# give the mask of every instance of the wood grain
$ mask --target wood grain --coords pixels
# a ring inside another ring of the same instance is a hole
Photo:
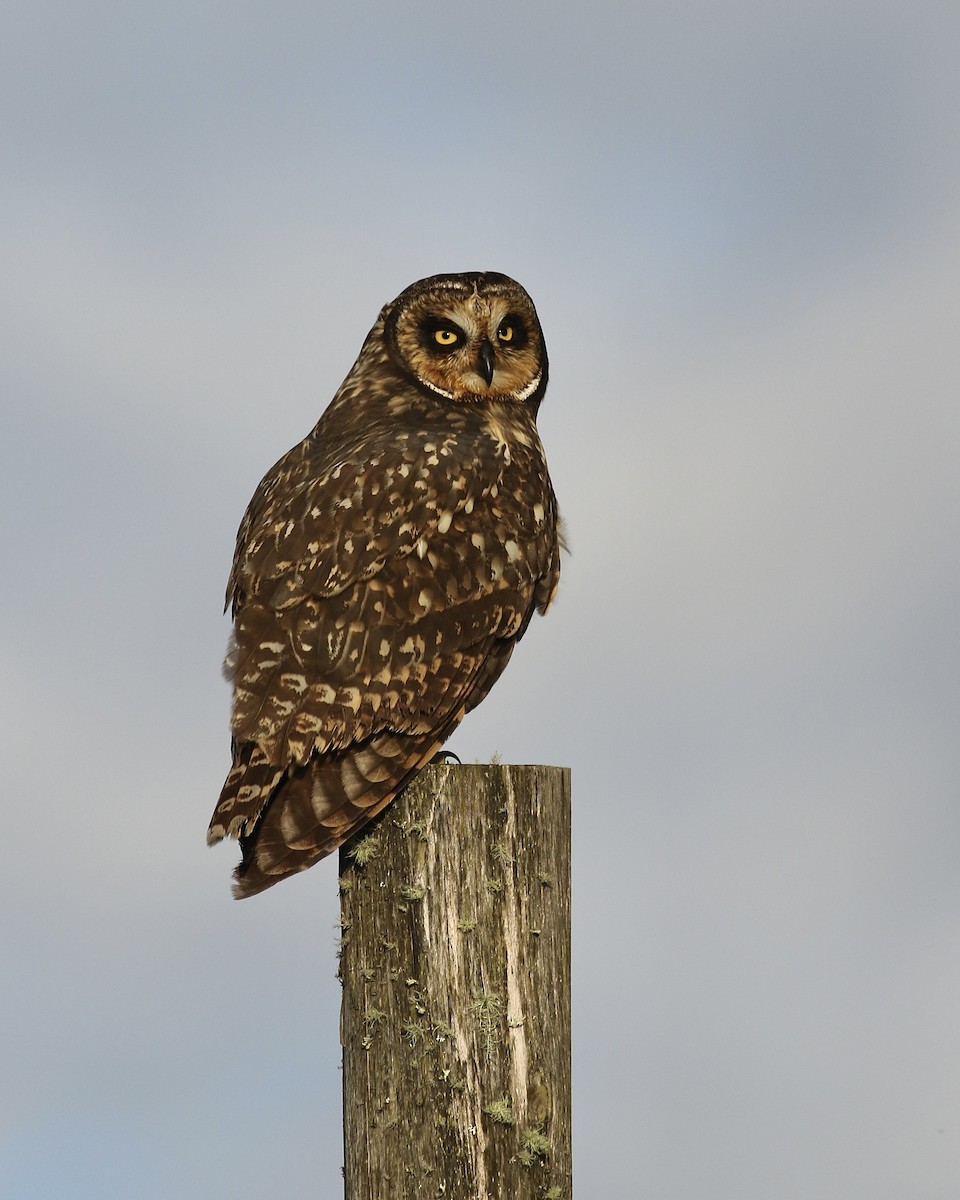
[[[571,1193],[570,1042],[570,777],[568,769],[542,766],[430,766],[364,837],[341,850],[342,1016],[346,1200],[535,1200],[569,1200]]]

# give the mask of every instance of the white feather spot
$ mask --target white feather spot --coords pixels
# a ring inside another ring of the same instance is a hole
[[[453,514],[446,510],[441,516],[437,525],[437,529],[440,534],[446,534],[450,528]]]

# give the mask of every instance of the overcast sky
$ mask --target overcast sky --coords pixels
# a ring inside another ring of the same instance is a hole
[[[203,834],[228,764],[228,691],[218,672],[228,630],[220,609],[237,524],[260,475],[316,422],[382,305],[415,279],[441,270],[496,269],[518,277],[536,299],[551,355],[551,386],[539,422],[572,546],[554,612],[534,622],[503,680],[450,744],[464,758],[570,764],[574,782],[575,1177],[578,1196],[669,1200],[955,1200],[960,1191],[960,332],[960,7],[922,0],[563,3],[149,3],[12,1],[0,43],[1,498],[0,697],[5,785],[0,910],[0,1194],[13,1200],[235,1200],[341,1194],[336,865],[329,861],[242,905],[229,898],[235,846],[206,850]]]

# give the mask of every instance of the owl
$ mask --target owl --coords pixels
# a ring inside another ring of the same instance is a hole
[[[547,356],[537,312],[525,289],[502,273],[482,272],[433,276],[416,282],[383,308],[348,375],[309,436],[280,459],[259,484],[240,525],[226,597],[235,622],[224,671],[232,682],[232,764],[209,826],[208,842],[239,838],[242,859],[235,872],[235,896],[251,896],[326,856],[385,807],[426,764],[498,679],[536,610],[545,614],[557,590],[560,568],[557,506],[535,420],[549,376]]]

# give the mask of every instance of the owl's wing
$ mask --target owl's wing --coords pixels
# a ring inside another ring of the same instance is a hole
[[[317,754],[303,763],[280,768],[264,762],[263,750],[254,743],[235,743],[235,762],[213,818],[222,833],[224,820],[239,835],[243,858],[235,874],[235,893],[239,898],[258,893],[289,874],[305,869],[337,848],[392,800],[399,790],[431,759],[463,717],[473,685],[490,659],[481,646],[461,657],[447,674],[448,694],[438,696],[438,710],[415,731],[393,730],[388,726],[335,750]],[[259,787],[259,798],[252,794]]]
[[[435,435],[415,432],[367,454],[361,468],[342,456],[319,472],[298,447],[262,483],[241,530],[231,583],[236,611],[236,643],[227,662],[234,678],[234,763],[211,822],[209,840],[239,835],[245,854],[238,875],[238,894],[250,894],[326,855],[385,804],[432,755],[498,677],[535,606],[544,605],[556,541],[541,502],[519,506],[497,497],[503,472],[502,454],[493,443],[479,444],[454,476],[444,460],[465,461]]]

